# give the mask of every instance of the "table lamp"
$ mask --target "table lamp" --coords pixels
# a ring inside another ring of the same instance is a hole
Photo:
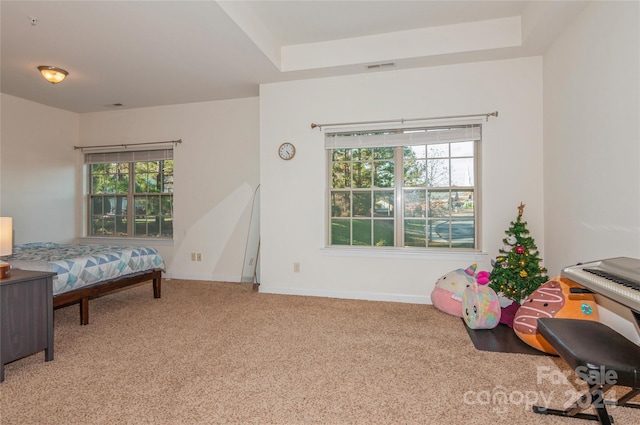
[[[0,256],[12,255],[12,232],[12,217],[0,217]],[[10,277],[10,264],[0,260],[0,278],[6,278]]]

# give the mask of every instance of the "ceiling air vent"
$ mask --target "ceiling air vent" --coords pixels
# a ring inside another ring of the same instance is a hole
[[[393,62],[386,62],[388,63],[383,63],[367,65],[367,69],[370,70],[379,69],[390,68],[395,66],[395,63]]]

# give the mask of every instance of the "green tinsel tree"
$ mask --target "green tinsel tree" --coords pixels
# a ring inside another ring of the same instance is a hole
[[[540,265],[539,253],[534,241],[529,235],[526,222],[522,221],[522,217],[525,205],[521,203],[518,209],[519,213],[516,221],[511,223],[511,227],[506,231],[507,237],[503,239],[504,247],[499,250],[499,256],[495,259],[490,277],[490,287],[499,294],[514,301],[519,304],[542,284],[548,280],[546,274],[547,270]]]

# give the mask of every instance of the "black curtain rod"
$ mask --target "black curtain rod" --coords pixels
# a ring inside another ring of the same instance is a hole
[[[407,122],[420,121],[436,120],[445,119],[462,118],[481,117],[485,117],[487,121],[490,116],[498,117],[498,111],[487,113],[477,114],[446,116],[425,118],[403,119],[382,120],[374,121],[348,122],[338,123],[329,123],[321,124],[311,123],[311,129],[317,128],[322,129],[322,127],[327,127],[351,125],[377,124],[388,123],[398,123],[398,122],[403,124]]]
[[[158,142],[131,143],[126,144],[106,145],[84,146],[73,146],[74,150],[95,149],[105,148],[120,147],[127,148],[132,146],[149,145],[171,144],[176,145],[182,143],[182,139],[178,139],[178,140]]]

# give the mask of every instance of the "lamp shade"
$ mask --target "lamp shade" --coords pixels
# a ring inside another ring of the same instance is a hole
[[[39,66],[38,69],[42,75],[44,79],[54,84],[56,84],[61,82],[65,79],[68,74],[66,70],[59,68],[51,66]]]
[[[0,256],[11,255],[13,243],[12,238],[12,217],[0,217]]]

